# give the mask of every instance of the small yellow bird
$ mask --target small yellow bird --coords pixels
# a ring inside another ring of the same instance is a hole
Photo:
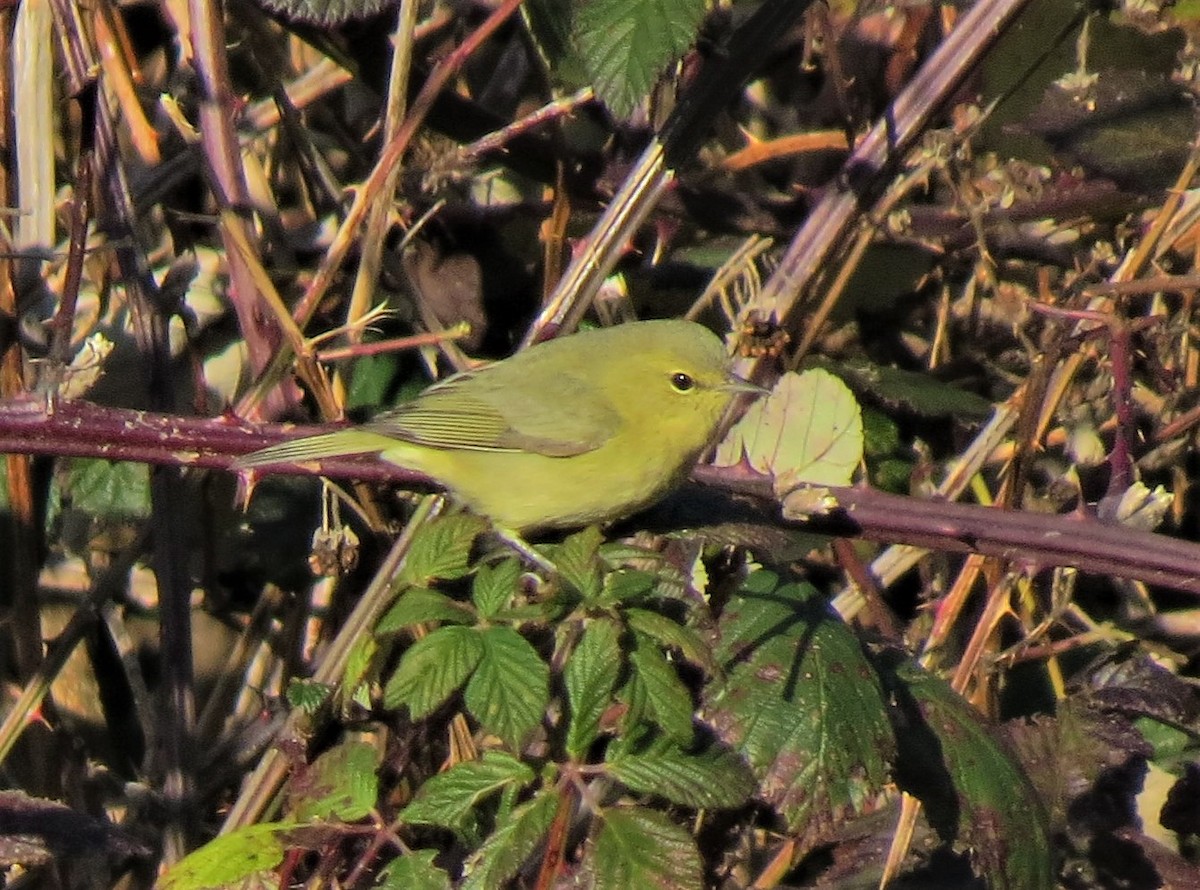
[[[706,328],[684,320],[657,320],[593,330],[537,344],[503,361],[458,374],[428,388],[412,401],[381,414],[364,425],[270,446],[239,459],[234,466],[245,469],[373,452],[386,461],[430,476],[469,508],[516,534],[615,520],[650,505],[683,480],[737,393],[766,391],[733,375],[722,342]]]

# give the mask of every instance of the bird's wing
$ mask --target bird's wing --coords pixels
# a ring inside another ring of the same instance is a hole
[[[364,426],[367,430],[418,444],[442,448],[508,452],[523,451],[552,456],[570,456],[596,450],[617,432],[620,420],[616,411],[591,385],[571,375],[539,376],[535,382],[512,375],[490,373],[491,367],[455,376],[430,388],[413,401],[378,416]]]

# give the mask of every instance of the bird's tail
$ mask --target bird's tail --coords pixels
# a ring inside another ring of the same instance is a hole
[[[234,470],[257,468],[272,465],[294,463],[382,451],[395,444],[394,440],[384,436],[359,429],[347,429],[283,442],[242,456],[234,462]]]

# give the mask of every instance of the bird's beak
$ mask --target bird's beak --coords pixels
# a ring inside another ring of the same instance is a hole
[[[757,396],[768,395],[771,391],[770,389],[760,386],[733,374],[729,374],[721,388],[727,391],[737,393],[746,393],[753,394]]]

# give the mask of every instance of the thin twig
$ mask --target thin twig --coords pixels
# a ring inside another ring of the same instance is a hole
[[[763,289],[759,303],[787,327],[792,324],[801,301],[844,240],[859,213],[891,176],[891,166],[919,136],[934,113],[958,86],[990,46],[1000,36],[1029,0],[982,0],[967,11],[944,42],[936,50],[845,162],[841,184],[833,187],[811,213],[786,250],[780,264]]]

